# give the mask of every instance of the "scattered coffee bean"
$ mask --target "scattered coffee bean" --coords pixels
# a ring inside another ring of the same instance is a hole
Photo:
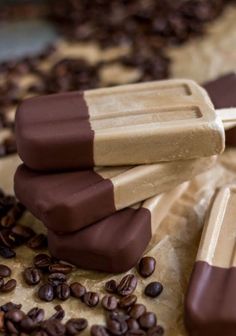
[[[78,298],[82,298],[86,292],[86,288],[84,286],[77,282],[75,282],[70,285],[71,296]]]
[[[10,248],[11,247],[1,246],[0,244],[0,256],[1,256],[6,259],[14,258],[16,255],[15,251]]]
[[[36,324],[30,317],[27,316],[23,318],[20,323],[21,330],[22,330],[26,332],[31,332],[34,328]]]
[[[88,324],[87,320],[83,318],[73,318],[68,320],[65,327],[66,327],[66,333],[69,335],[76,335],[83,330],[87,328]]]
[[[139,273],[142,277],[146,278],[153,274],[156,264],[156,260],[152,257],[146,256],[142,258],[139,263],[138,268]]]
[[[41,325],[43,330],[46,332],[46,335],[53,336],[62,336],[64,335],[66,330],[64,325],[58,320],[54,319],[50,319],[52,320],[47,320],[43,322],[42,323]]]
[[[48,255],[44,253],[39,253],[41,254],[38,254],[34,257],[33,262],[35,267],[38,268],[42,270],[47,270],[51,264],[52,260],[51,262],[51,257]]]
[[[0,307],[2,311],[6,313],[7,312],[11,310],[18,309],[20,310],[22,306],[21,304],[17,304],[10,302],[9,302],[5,304]]]
[[[52,285],[48,284],[45,284],[41,286],[38,291],[38,295],[41,300],[49,302],[53,300],[54,298],[54,290]]]
[[[122,312],[116,310],[111,312],[110,312],[108,316],[108,319],[119,321],[126,321],[130,318],[129,315],[125,314]]]
[[[70,289],[69,285],[65,284],[67,283],[61,283],[63,284],[59,284],[56,288],[56,297],[61,300],[63,300],[63,301],[68,299],[70,295]]]
[[[137,284],[137,280],[136,276],[132,275],[133,274],[128,274],[123,278],[117,287],[117,291],[119,295],[126,296],[132,294],[136,288]]]
[[[10,292],[14,290],[17,284],[16,280],[15,279],[11,279],[9,280],[1,287],[0,292],[4,292],[5,293]]]
[[[105,295],[102,300],[102,302],[101,302],[104,309],[110,311],[115,310],[117,308],[118,302],[115,296],[109,295]]]
[[[93,292],[86,292],[83,297],[83,302],[89,307],[93,307],[97,306],[97,305],[99,302],[99,297],[97,293]]]
[[[137,322],[138,321],[132,318],[129,318],[127,321],[127,325],[129,330],[138,330],[139,328],[139,323]]]
[[[17,309],[13,309],[9,311],[5,314],[5,317],[6,319],[16,323],[20,322],[25,316],[25,315],[21,310]]]
[[[57,286],[60,284],[64,283],[66,281],[66,277],[65,274],[61,273],[53,273],[48,276],[48,281],[51,285],[56,287]]]
[[[34,232],[31,228],[18,224],[11,228],[11,233],[14,237],[16,245],[21,245],[29,240],[29,239],[36,234]]]
[[[144,292],[146,296],[152,297],[154,298],[160,295],[163,290],[163,285],[159,282],[152,282],[150,283],[146,286],[146,287]]]
[[[37,285],[41,280],[41,275],[38,269],[33,267],[29,267],[24,270],[23,275],[25,282],[29,285]]]
[[[0,264],[0,277],[4,278],[5,277],[10,277],[11,275],[11,269],[7,266],[3,264]]]
[[[134,319],[139,319],[146,311],[146,307],[142,304],[135,304],[131,309],[129,313],[130,317]]]
[[[100,325],[94,325],[91,327],[90,334],[92,336],[108,336],[110,335],[106,328],[104,326]]]
[[[28,241],[27,244],[28,247],[34,250],[42,249],[47,247],[47,237],[43,234],[37,234]]]
[[[158,325],[153,327],[149,329],[148,328],[147,335],[148,336],[159,336],[164,335],[164,328],[162,326]]]
[[[137,299],[137,296],[135,295],[129,295],[127,296],[126,296],[120,299],[119,303],[119,307],[122,309],[124,309],[128,308],[132,306],[136,303]]]
[[[128,329],[128,327],[126,321],[121,321],[108,319],[107,324],[107,329],[114,335],[120,335],[125,334]]]
[[[49,267],[49,272],[52,273],[59,273],[68,274],[72,272],[73,267],[67,264],[59,263],[55,264],[51,264]]]
[[[140,318],[139,319],[139,323],[141,327],[141,328],[145,329],[149,329],[155,326],[157,321],[156,316],[155,314],[150,312],[145,312],[147,313],[142,314]]]
[[[110,293],[114,293],[115,294],[117,290],[117,286],[116,281],[112,279],[112,280],[107,281],[105,284],[105,290]]]
[[[56,313],[53,314],[50,318],[50,319],[54,319],[61,320],[65,317],[65,312],[63,308],[62,309],[61,305],[58,305],[53,308],[56,310]]]
[[[44,310],[37,307],[33,308],[27,313],[27,315],[28,317],[32,319],[35,323],[39,323],[43,321],[45,316],[45,314]]]

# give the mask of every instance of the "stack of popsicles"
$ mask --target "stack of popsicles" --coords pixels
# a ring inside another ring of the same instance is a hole
[[[224,130],[221,118],[217,114],[207,94],[200,86],[189,80],[172,80],[156,82],[128,85],[118,87],[60,94],[33,98],[24,101],[18,109],[16,116],[16,131],[18,152],[24,163],[18,167],[15,176],[15,192],[20,201],[38,218],[48,227],[49,251],[56,257],[75,264],[80,267],[111,272],[123,272],[134,266],[144,252],[153,234],[173,203],[186,188],[190,179],[208,169],[214,164],[217,155],[224,151]]]

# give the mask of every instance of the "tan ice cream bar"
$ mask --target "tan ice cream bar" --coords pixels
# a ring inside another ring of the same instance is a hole
[[[156,196],[136,206],[119,211],[108,217],[90,226],[72,234],[59,235],[48,229],[48,243],[51,254],[57,258],[62,259],[83,268],[109,272],[124,272],[135,266],[143,254],[150,240],[152,235],[157,229],[164,218],[168,213],[173,204],[182,194],[188,186],[188,181],[167,193]]]
[[[190,335],[216,336],[221,335],[235,335],[236,325],[236,247],[236,185],[231,185],[220,189],[214,200],[212,207],[205,224],[197,256],[190,282],[186,298],[186,325]]]
[[[169,80],[162,81],[127,85],[109,88],[58,94],[27,99],[19,107],[16,114],[16,132],[18,152],[24,163],[31,168],[38,170],[59,170],[98,166],[134,165],[167,161],[189,159],[218,154],[224,150],[224,130],[221,120],[215,112],[206,91],[191,80]]]
[[[15,175],[14,186],[16,195],[21,202],[38,218],[43,221],[48,228],[57,232],[71,232],[80,229],[106,217],[119,210],[158,194],[168,191],[178,185],[190,179],[208,169],[216,162],[216,156],[211,157],[181,161],[165,162],[157,164],[136,166],[132,167],[100,168],[95,170],[48,174],[38,173],[29,169],[23,165],[19,166]]]

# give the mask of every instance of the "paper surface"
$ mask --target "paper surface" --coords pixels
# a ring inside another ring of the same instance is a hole
[[[236,150],[232,150],[223,154],[213,169],[195,178],[190,184],[186,192],[174,205],[169,214],[164,220],[152,240],[146,253],[155,257],[157,262],[155,273],[149,278],[144,280],[140,278],[136,293],[140,303],[144,302],[148,309],[156,313],[160,324],[166,329],[165,335],[172,336],[172,335],[185,336],[183,321],[183,300],[190,273],[194,262],[205,214],[212,195],[218,187],[236,181]],[[210,27],[211,34],[202,40],[198,39],[179,49],[171,51],[175,60],[172,70],[175,77],[187,77],[202,81],[215,77],[224,72],[235,70],[236,58],[236,24],[235,20],[236,10],[232,9]],[[0,263],[4,262],[12,268],[13,272],[12,277],[18,279],[18,284],[14,293],[0,295],[0,305],[11,300],[17,303],[22,303],[25,311],[37,305],[44,308],[48,314],[54,313],[53,307],[60,302],[56,300],[50,303],[40,302],[35,295],[37,287],[31,288],[25,285],[22,279],[22,271],[25,266],[30,266],[35,253],[24,246],[16,250],[17,255],[16,259],[7,261],[0,258]],[[66,313],[65,319],[72,317],[87,317],[90,325],[97,323],[103,323],[104,315],[101,306],[92,309],[88,308],[78,300],[72,298],[67,301],[61,303]],[[78,270],[70,276],[70,281],[78,281],[84,284],[88,290],[98,291],[101,298],[104,293],[104,283],[110,278],[119,279],[124,275],[113,275],[86,271]],[[12,192],[12,177],[19,160],[15,155],[0,161],[0,184],[7,192]],[[162,282],[164,286],[164,290],[158,299],[149,299],[143,295],[144,288],[147,283],[154,280]],[[42,224],[35,220],[29,213],[23,219],[24,224],[30,225],[39,232],[44,231]],[[119,69],[120,81],[122,82],[124,69]],[[89,328],[82,334],[89,335]],[[135,269],[130,271],[136,273]]]

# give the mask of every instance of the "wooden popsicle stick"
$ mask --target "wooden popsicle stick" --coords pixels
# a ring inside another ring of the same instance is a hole
[[[217,114],[221,119],[224,124],[233,123],[235,123],[236,125],[236,108],[226,108],[222,109],[217,109],[216,112]]]

